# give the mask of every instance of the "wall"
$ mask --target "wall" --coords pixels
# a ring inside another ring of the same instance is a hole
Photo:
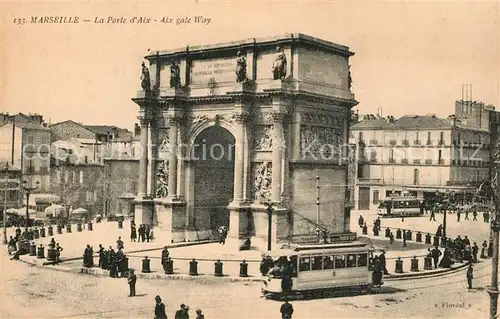
[[[47,129],[23,129],[23,135],[22,139],[23,149],[23,179],[32,185],[34,185],[38,180],[40,186],[37,192],[50,192],[50,140],[51,132]]]
[[[22,129],[16,126],[14,129],[14,146],[12,143],[12,132],[13,128],[12,124],[6,124],[0,128],[0,161],[4,162],[8,161],[10,165],[18,169],[21,169],[21,162],[22,140]],[[12,144],[14,147],[14,163],[12,163]]]
[[[137,194],[137,186],[139,166],[139,160],[126,160],[104,159],[104,178],[105,196],[104,200],[108,203],[105,211],[109,214],[115,214],[120,213],[120,206],[118,197],[125,193]]]
[[[320,185],[323,185],[320,190],[320,224],[327,226],[330,231],[337,233],[344,231],[343,219],[344,213],[345,191],[345,169],[336,167],[319,168]],[[291,206],[292,210],[309,219],[316,221],[316,195],[317,197],[316,178],[317,172],[316,167],[308,167],[304,165],[292,168],[291,175]],[[294,228],[293,233],[296,235],[304,232],[307,223],[299,217],[294,216]]]
[[[326,53],[322,51],[308,48],[298,48],[299,60],[299,80],[303,81],[307,81],[315,83],[334,86],[339,88],[348,89],[348,59],[331,53]]]

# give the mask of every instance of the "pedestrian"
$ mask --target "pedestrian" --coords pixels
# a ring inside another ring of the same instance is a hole
[[[479,249],[479,248],[476,243],[477,242],[474,242],[472,248],[472,253],[474,262],[478,262],[478,255],[477,257]]]
[[[443,228],[442,224],[440,224],[437,229],[436,233],[436,237],[441,237],[443,233]]]
[[[468,285],[468,289],[472,289],[473,270],[472,263],[469,263],[469,267],[468,267],[466,276],[467,278]]]
[[[390,236],[389,237],[391,246],[393,244],[394,240],[394,236],[392,232],[390,232]]]
[[[136,226],[134,221],[132,221],[131,224],[131,231],[130,238],[132,242],[136,242],[137,234]]]
[[[403,247],[406,247],[407,245],[406,243],[407,239],[407,234],[405,230],[403,230],[403,235],[402,233],[403,237],[402,235],[403,239],[402,237],[403,241]]]
[[[169,255],[169,252],[167,246],[164,246],[163,251],[162,249],[161,264],[164,265],[168,259]]]
[[[113,248],[110,245],[108,252],[108,265],[110,272],[110,277],[115,278],[116,278],[118,274],[116,260],[116,254]]]
[[[8,250],[9,254],[11,254],[18,249],[16,247],[16,242],[15,240],[11,235],[8,243]]]
[[[460,222],[461,210],[462,209],[458,209],[457,212],[457,222]]]
[[[54,264],[59,264],[60,260],[61,251],[63,251],[63,248],[58,244],[60,243],[56,243],[55,252],[56,254]]]
[[[203,319],[205,318],[203,314],[202,315],[202,311],[201,309],[197,309],[196,311],[197,317],[196,315],[196,319]]]
[[[129,272],[128,280],[129,288],[130,294],[129,292],[129,297],[132,297],[136,295],[136,285],[137,277],[134,272],[134,269],[130,269]]]
[[[155,298],[156,303],[155,308],[155,319],[167,319],[166,311],[164,303],[163,304],[161,298],[158,294]]]
[[[99,267],[104,269],[105,263],[106,254],[105,256],[105,250],[102,245],[103,244],[99,244],[99,259],[98,263]]]
[[[442,255],[441,251],[436,247],[434,247],[431,252],[431,255],[434,262],[434,268],[438,268],[439,257]]]
[[[180,307],[180,309],[176,311],[175,315],[175,319],[189,319],[189,313],[188,315],[189,308],[187,305],[183,304],[181,304]]]
[[[381,221],[380,217],[377,217],[376,222],[377,227],[380,232],[381,229]]]
[[[405,215],[405,211],[404,213],[403,211],[401,215],[402,219],[401,221],[404,222]]]
[[[121,241],[121,237],[122,236],[118,237],[117,244],[117,250],[124,249],[124,244],[122,240]]]
[[[362,228],[364,223],[364,219],[362,215],[361,214],[358,220],[358,224],[360,228]]]
[[[149,225],[146,225],[145,228],[145,232],[146,242],[149,242],[150,240],[150,234],[151,230]]]
[[[431,210],[431,213],[429,221],[436,221],[435,217],[435,213],[434,210]]]
[[[473,213],[473,221],[477,221],[477,216],[478,214],[476,210],[474,210]]]
[[[481,253],[480,258],[484,259],[487,258],[487,249],[488,245],[486,241],[487,240],[485,240],[482,245]]]
[[[465,235],[463,240],[462,241],[464,245],[465,246],[469,245],[470,247],[470,240],[469,240],[467,235]]]
[[[92,247],[89,246],[91,245],[87,245],[84,251],[84,255],[83,253],[84,258],[83,261],[84,267],[90,268],[93,267],[93,251]]]
[[[385,251],[382,251],[382,252],[379,256],[380,265],[384,275],[388,275],[389,274],[387,269],[386,266],[386,262]]]
[[[464,220],[469,220],[469,209],[466,209],[465,212],[465,216]]]
[[[281,305],[280,309],[281,317],[283,319],[291,319],[294,311],[292,304],[290,304],[288,300],[284,300],[286,301]]]

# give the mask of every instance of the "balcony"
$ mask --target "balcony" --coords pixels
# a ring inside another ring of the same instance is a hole
[[[414,159],[413,162],[413,164],[421,164],[421,160],[419,159]]]
[[[415,145],[420,145],[420,140],[414,140],[413,143]]]
[[[377,158],[370,158],[369,162],[372,163],[377,163]]]
[[[378,141],[376,140],[371,140],[369,141],[370,145],[378,145]]]
[[[432,164],[432,159],[426,159],[425,162],[425,164],[429,165]]]
[[[404,164],[408,164],[408,159],[404,159],[406,158],[402,159],[401,158],[401,163]]]
[[[439,159],[438,162],[438,164],[442,165],[446,164],[445,163],[444,159]]]
[[[391,160],[391,157],[388,161],[389,163],[394,164],[395,162],[396,161],[392,158]]]
[[[389,143],[392,147],[393,146],[397,144],[397,141],[395,140],[390,140]]]
[[[440,146],[445,145],[445,141],[444,140],[440,140],[439,142],[438,140],[438,145]]]
[[[402,145],[407,146],[409,146],[409,141],[407,140],[403,140],[402,143]]]
[[[427,140],[426,145],[432,145],[432,141],[431,140]]]

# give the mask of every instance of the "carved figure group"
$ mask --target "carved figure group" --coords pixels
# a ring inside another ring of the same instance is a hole
[[[144,91],[150,91],[151,87],[150,77],[149,70],[146,66],[144,62],[142,62],[142,67],[141,82],[141,86]]]
[[[271,172],[271,168],[270,163],[266,162],[262,162],[264,163],[257,165],[255,172],[254,189],[254,198],[255,202],[266,202],[270,200],[271,194],[271,179],[272,177]]]
[[[307,154],[322,154],[326,157],[330,157],[332,152],[340,152],[339,148],[341,147],[341,137],[336,129],[332,128],[316,127],[303,127],[301,130],[301,154],[302,159],[306,159]]]
[[[247,81],[247,63],[246,58],[242,53],[242,52],[238,50],[237,54],[236,65],[236,81],[239,83]]]
[[[266,127],[262,127],[262,129],[258,134],[262,136],[257,137],[255,145],[255,149],[258,150],[263,150],[270,149],[272,146],[272,130],[271,126],[264,126]]]
[[[175,88],[181,86],[180,75],[180,70],[179,66],[174,59],[171,61],[170,72],[170,86],[171,88]]]
[[[273,77],[274,80],[281,80],[285,79],[286,76],[286,72],[287,60],[282,48],[278,45],[276,49],[277,51],[274,62],[272,67]]]
[[[165,164],[164,162],[158,162],[157,171],[157,186],[155,194],[156,198],[160,198],[167,197],[168,193],[168,173],[166,169]]]
[[[348,88],[351,89],[352,83],[351,69],[351,67],[349,64],[348,69]]]

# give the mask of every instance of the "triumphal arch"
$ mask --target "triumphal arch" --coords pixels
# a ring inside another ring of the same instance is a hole
[[[357,102],[350,90],[351,80],[349,57],[353,55],[347,47],[300,34],[287,35],[147,53],[143,65],[141,83],[142,88],[132,100],[140,106],[139,115],[141,127],[141,152],[138,191],[135,208],[136,224],[152,224],[173,242],[202,240],[213,236],[213,231],[224,225],[229,228],[228,241],[239,242],[251,238],[252,246],[266,247],[270,220],[272,242],[286,241],[313,233],[320,228],[328,229],[329,234],[349,234],[350,207],[346,205],[347,185],[347,161],[345,148],[348,138],[350,111]],[[321,180],[320,199],[318,203],[317,174]],[[270,204],[273,208],[271,215],[266,209]]]

